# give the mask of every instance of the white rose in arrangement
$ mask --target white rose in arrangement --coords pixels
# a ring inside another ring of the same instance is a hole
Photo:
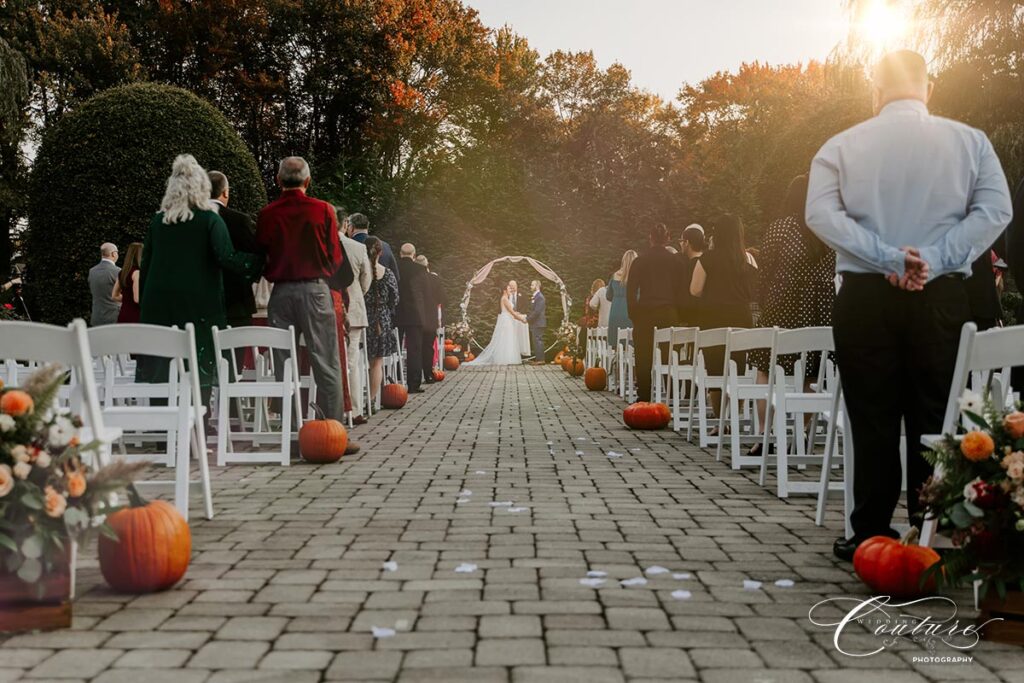
[[[48,433],[49,443],[53,446],[60,448],[67,446],[71,441],[75,434],[75,428],[72,422],[65,417],[58,417],[50,427]]]
[[[978,393],[966,389],[958,400],[958,404],[961,412],[969,412],[977,415],[981,415],[984,405],[983,397]]]
[[[37,456],[35,464],[39,467],[44,468],[48,468],[51,463],[51,458],[50,454],[44,451],[40,451]]]
[[[14,480],[13,473],[9,465],[4,464],[0,464],[0,499],[10,493],[14,486]]]
[[[0,432],[7,432],[11,431],[15,428],[16,424],[15,419],[10,415],[4,413],[0,415]]]
[[[1021,480],[1024,476],[1024,463],[1019,460],[1012,461],[1007,468],[1007,476],[1014,480]]]
[[[975,484],[982,482],[979,477],[965,485],[963,492],[964,498],[969,502],[974,502],[976,499],[978,494],[975,488]]]
[[[11,455],[15,462],[29,462],[30,458],[29,452],[26,446],[22,445],[16,445],[11,450]]]
[[[31,472],[31,465],[26,462],[17,462],[13,468],[13,474],[19,479],[25,480]]]

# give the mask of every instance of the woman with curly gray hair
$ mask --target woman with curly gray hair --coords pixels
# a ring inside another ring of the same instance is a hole
[[[239,273],[255,281],[262,271],[263,256],[235,251],[224,221],[210,203],[211,186],[207,173],[192,155],[184,154],[175,158],[160,209],[151,219],[143,249],[140,280],[142,323],[184,327],[186,323],[194,323],[201,384],[206,402],[216,374],[216,365],[211,328],[226,326],[222,270]],[[148,359],[139,366],[138,380],[154,382],[167,381],[167,364]]]

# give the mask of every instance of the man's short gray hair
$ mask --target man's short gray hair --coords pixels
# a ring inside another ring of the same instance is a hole
[[[361,213],[353,213],[348,218],[349,222],[352,226],[354,230],[364,231],[368,231],[370,223],[368,217]]]
[[[116,245],[112,243],[108,242],[101,245],[101,256],[105,258],[110,258],[113,254],[118,253],[118,249]]]
[[[427,258],[424,254],[419,254],[414,259],[416,263],[425,267],[429,267],[429,263]]]
[[[296,156],[283,158],[280,163],[277,176],[280,183],[285,189],[292,189],[302,187],[310,177],[310,170],[308,164],[302,157]]]

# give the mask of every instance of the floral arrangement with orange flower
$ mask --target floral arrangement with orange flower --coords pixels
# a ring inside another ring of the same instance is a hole
[[[924,454],[927,460],[940,468],[941,475],[930,478],[922,488],[919,498],[927,514],[937,519],[939,532],[951,539],[955,548],[944,553],[941,562],[935,568],[949,585],[962,585],[981,579],[984,591],[993,585],[1002,597],[1008,588],[1024,590],[1024,412],[1001,410],[975,392],[966,391],[960,400],[961,413],[970,430],[959,436],[947,435],[935,450]]]
[[[83,541],[92,533],[114,534],[105,523],[106,516],[117,509],[114,493],[124,488],[145,465],[117,462],[95,472],[81,457],[95,448],[93,444],[79,444],[80,419],[55,408],[57,394],[67,375],[56,367],[47,367],[35,372],[20,388],[4,388],[0,382],[0,573],[15,574],[26,583],[35,583],[61,563],[67,563],[69,539]]]

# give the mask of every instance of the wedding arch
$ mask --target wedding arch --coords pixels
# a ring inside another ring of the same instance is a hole
[[[562,279],[549,267],[543,263],[531,257],[525,256],[502,256],[491,261],[477,271],[468,282],[460,304],[463,322],[467,320],[469,303],[473,288],[482,283],[488,278],[495,264],[506,262],[516,264],[524,261],[529,265],[541,276],[554,283],[558,286],[563,314],[563,318],[568,318],[572,300]],[[479,343],[473,341],[480,347]]]

